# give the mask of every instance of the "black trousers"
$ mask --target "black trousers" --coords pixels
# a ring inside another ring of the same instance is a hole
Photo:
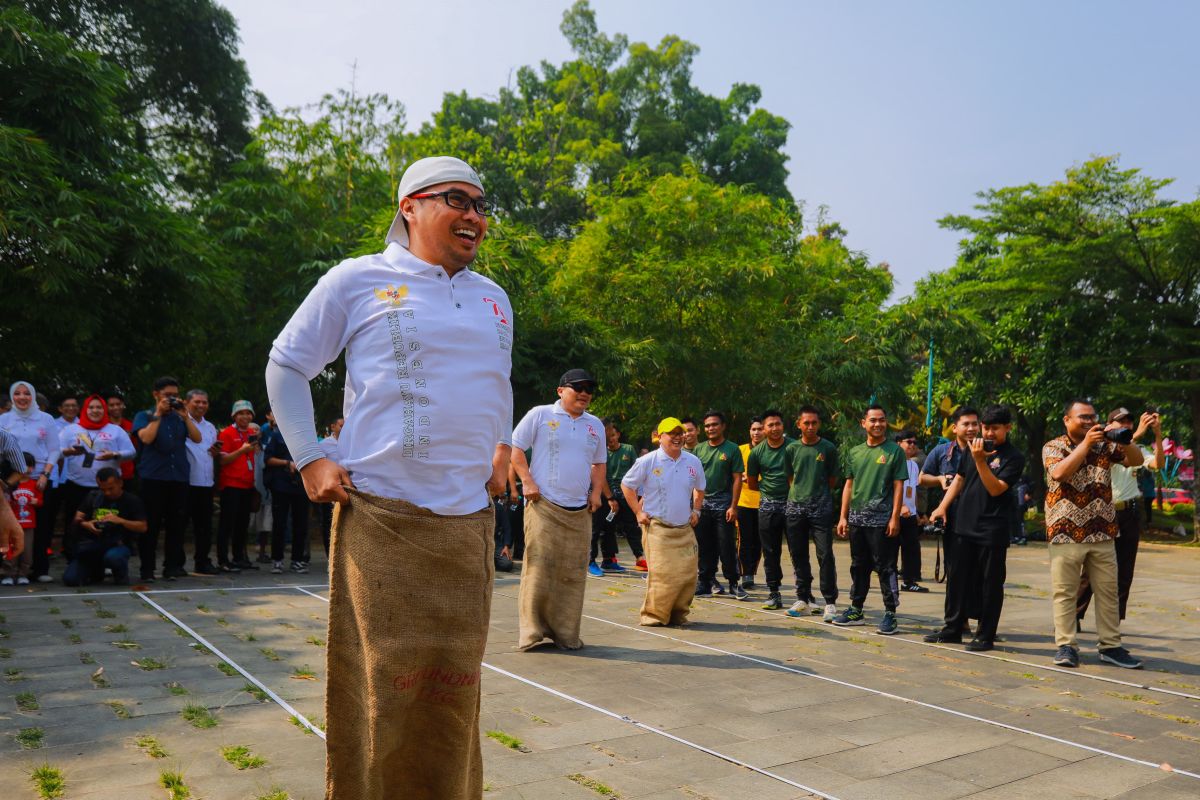
[[[974,638],[989,642],[994,642],[1003,605],[1007,547],[987,544],[972,537],[959,536],[952,567],[946,583],[945,616],[945,632],[960,633],[966,628],[969,618],[976,617],[979,621]]]
[[[758,510],[754,508],[749,508],[738,506],[737,511],[738,541],[738,556],[741,575],[753,577],[756,573],[760,562],[762,550],[758,521]]]
[[[217,541],[217,559],[220,564],[231,564],[231,548],[233,562],[243,562],[248,561],[246,550],[248,525],[251,514],[252,499],[257,490],[250,488],[241,488],[227,487],[220,490],[220,511]]]
[[[62,500],[62,487],[52,487],[48,485],[43,495],[43,504],[38,512],[35,530],[32,558],[32,577],[36,578],[49,573],[50,552],[53,546],[53,537],[60,517],[64,511]],[[63,530],[71,528],[75,508],[67,514],[67,522]]]
[[[330,547],[332,523],[334,504],[331,502],[317,504],[319,515],[322,534],[322,539],[325,553],[328,557]]]
[[[700,584],[710,585],[715,577],[719,560],[724,578],[732,584],[740,578],[737,548],[737,531],[734,523],[726,521],[726,509],[714,510],[702,509],[694,532],[698,549],[698,577]]]
[[[194,541],[194,552],[193,563],[196,568],[211,566],[213,499],[213,487],[189,486],[188,495],[188,515],[190,519]]]
[[[513,548],[511,556],[514,560],[522,560],[524,555],[525,543],[523,520],[524,510],[524,501],[520,497],[515,504],[509,503],[509,516],[513,534]]]
[[[590,559],[594,562],[600,553],[605,561],[616,559],[618,551],[616,537],[615,518],[611,524],[604,518],[609,514],[611,509],[607,502],[602,502],[599,509],[592,513],[591,522],[592,520],[590,551]]]
[[[819,573],[819,587],[825,604],[837,603],[838,595],[836,564],[833,548],[832,518],[828,517],[814,518],[804,515],[795,515],[786,517],[786,532],[789,549],[797,577],[797,598],[812,601],[812,574],[808,553],[808,544],[811,539],[815,549]]]
[[[762,558],[768,591],[774,593],[780,591],[782,580],[781,558],[783,542],[786,532],[786,515],[784,510],[774,511],[764,511],[760,508],[758,514],[758,526],[762,551]],[[789,544],[789,550],[795,574],[797,592],[805,580],[811,585],[811,571],[806,579],[800,573],[800,569],[808,569],[807,560],[798,558],[800,554]]]
[[[1133,505],[1116,512],[1119,534],[1114,543],[1117,565],[1118,604],[1120,620],[1124,620],[1132,583],[1142,528],[1139,501],[1134,501]],[[1077,596],[1077,615],[1081,620],[1086,614],[1093,596],[1086,570],[1082,573],[1079,592]]]
[[[850,571],[852,580],[851,603],[855,608],[863,609],[870,586],[872,573],[878,574],[885,611],[895,611],[898,605],[898,598],[895,569],[896,551],[899,537],[886,537],[886,526],[865,526],[849,525],[849,536],[851,559]]]
[[[184,481],[168,481],[143,478],[141,486],[143,500],[147,516],[147,531],[138,536],[141,579],[147,579],[153,577],[156,560],[157,538],[165,520],[164,555],[163,570],[183,569],[185,562],[183,538],[188,513],[189,485]]]
[[[513,537],[511,519],[507,501],[503,499],[493,499],[493,507],[495,520],[494,529],[494,541],[495,545],[494,552],[498,555],[504,547],[511,547]]]
[[[84,499],[96,487],[88,487],[69,481],[60,486],[60,502],[66,513],[66,524],[64,528],[63,543],[63,550],[68,561],[75,559],[78,542],[78,532],[74,522],[75,515]]]
[[[901,524],[899,548],[902,582],[906,584],[918,583],[922,580],[921,569],[920,529],[916,516],[910,516],[899,519]]]
[[[602,552],[605,559],[615,558],[619,550],[617,535],[623,534],[635,559],[641,559],[643,555],[641,527],[637,524],[635,516],[622,495],[617,494],[618,510],[614,519],[610,522],[606,518],[611,508],[604,502],[592,518],[591,560],[595,560],[598,552]],[[520,548],[523,552],[523,530]]]
[[[273,561],[282,561],[284,557],[285,543],[285,534],[291,521],[291,534],[292,562],[308,562],[309,516],[311,502],[305,493],[285,493],[278,491],[272,491],[272,516],[271,549]],[[237,550],[235,543],[235,559]]]

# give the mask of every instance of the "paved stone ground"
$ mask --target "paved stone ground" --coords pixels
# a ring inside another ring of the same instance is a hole
[[[589,580],[583,651],[515,653],[517,577],[497,578],[487,664],[523,679],[484,669],[482,728],[517,738],[520,750],[484,739],[486,797],[494,800],[621,797],[654,800],[827,797],[861,800],[872,798],[1112,798],[1170,800],[1200,795],[1200,549],[1143,546],[1126,630],[1126,646],[1146,660],[1146,670],[1132,673],[1096,663],[1092,625],[1085,625],[1082,669],[1074,672],[1052,668],[1046,549],[1035,545],[1010,551],[1002,650],[984,655],[918,641],[938,624],[942,586],[927,595],[903,595],[900,636],[879,637],[872,627],[841,629],[721,598],[696,602],[692,623],[682,630],[635,627],[644,584],[638,575]],[[180,771],[194,798],[322,798],[324,744],[274,702],[254,697],[244,676],[218,670],[221,660],[138,596],[99,586],[83,594],[55,585],[0,595],[0,798],[36,798],[28,773],[45,762],[64,771],[67,798],[162,798],[161,771]],[[148,596],[319,726],[322,721],[326,603],[291,587],[296,583],[324,596],[320,563],[309,577],[257,575],[157,584]],[[221,757],[222,747],[244,745],[267,763],[240,771]],[[218,724],[198,730],[179,715],[187,703],[208,707]],[[168,755],[154,760],[134,744],[139,736],[153,736]],[[40,749],[22,749],[15,735],[33,727],[43,731]],[[839,573],[846,577],[849,551],[838,543]],[[868,599],[868,619],[878,619],[878,593]]]

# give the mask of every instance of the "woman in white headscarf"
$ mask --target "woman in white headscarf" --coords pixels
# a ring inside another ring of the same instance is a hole
[[[36,401],[37,393],[33,385],[26,381],[16,381],[10,387],[9,394],[12,404],[11,410],[0,415],[0,427],[17,439],[23,451],[32,454],[36,462],[30,473],[31,477],[36,479],[38,492],[45,498],[49,487],[49,477],[60,457],[59,427],[51,415],[39,409]],[[45,554],[53,536],[54,516],[44,506],[38,515],[33,551],[33,572],[35,576],[44,575],[48,569],[48,560]]]
[[[12,404],[12,409],[0,416],[0,428],[16,437],[23,451],[33,454],[36,461],[31,477],[37,478],[39,491],[44,492],[51,472],[60,455],[60,447],[57,427],[49,414],[40,410],[35,402],[36,392],[33,386],[26,381],[17,381],[10,386],[9,394]]]

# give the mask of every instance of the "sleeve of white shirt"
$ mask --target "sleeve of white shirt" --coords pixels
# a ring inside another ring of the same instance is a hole
[[[698,457],[694,457],[696,471],[695,484],[695,488],[701,491],[706,491],[706,475],[705,475],[702,462],[699,461]]]
[[[269,360],[295,370],[311,381],[331,363],[346,346],[353,332],[347,314],[340,297],[346,281],[341,277],[349,273],[336,267],[319,280],[274,341]]]
[[[635,461],[621,481],[621,485],[630,487],[640,494],[646,470],[646,463],[649,459],[649,456],[643,456]]]
[[[540,407],[531,408],[512,432],[511,441],[513,447],[524,450],[533,446],[540,417]]]
[[[112,425],[111,427],[115,429],[114,438],[117,447],[116,451],[122,459],[131,459],[137,454],[132,441],[123,429],[118,426]]]
[[[62,450],[74,447],[76,444],[76,437],[73,425],[68,425],[61,430],[59,434],[59,438]]]
[[[600,464],[607,464],[607,446],[605,438],[602,435],[597,438],[591,462],[593,465]],[[603,431],[602,425],[600,430]]]

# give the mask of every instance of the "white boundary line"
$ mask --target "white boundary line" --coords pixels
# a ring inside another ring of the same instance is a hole
[[[794,668],[773,662],[663,634],[585,614],[584,618],[640,633],[665,639],[701,649],[749,661],[770,668],[812,678],[909,704],[947,713],[958,717],[1069,746],[1132,763],[1200,780],[1200,774],[1172,768],[1165,764],[1146,761],[1099,748],[959,711],[949,708],[815,673],[811,671]]]
[[[42,598],[85,598],[115,596],[125,596],[167,594],[184,594],[210,592],[272,591],[295,588],[302,586],[313,588],[325,588],[328,584],[309,584],[303,585],[282,584],[269,586],[205,587],[186,589],[169,589],[147,590],[140,592],[129,589],[125,590],[96,592],[82,591],[58,593],[35,593],[16,595],[0,595],[0,601],[11,600],[24,600]]]
[[[1026,661],[992,652],[975,652],[922,641],[902,636],[892,636],[891,640],[926,648],[945,650],[957,654],[990,659],[1058,673],[1068,676],[1093,680],[1200,701],[1200,695],[1151,685],[1083,672],[1076,669],[1067,669],[1055,666]],[[781,611],[775,612],[759,608],[756,603],[732,602],[710,598],[695,598],[712,604],[745,611],[749,611],[791,622],[805,622],[827,631],[839,631],[851,635],[853,631],[830,625],[810,616],[792,617]],[[616,578],[589,576],[594,579],[633,587],[628,583]],[[645,579],[634,578],[643,584]]]
[[[493,665],[482,662],[482,667],[563,699],[643,730],[661,736],[704,753],[828,800],[839,800],[834,796],[829,794],[711,749],[605,708],[601,707]],[[295,587],[300,591],[329,604],[329,599],[300,587]]]
[[[148,604],[197,641],[216,655],[264,692],[275,702],[296,719],[308,730],[325,740],[326,734],[272,690],[222,652],[214,645],[142,592],[135,592],[134,594]]]

